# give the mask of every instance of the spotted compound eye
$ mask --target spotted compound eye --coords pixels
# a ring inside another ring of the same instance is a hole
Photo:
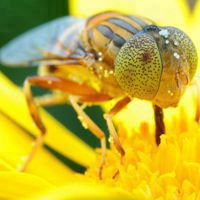
[[[189,84],[192,79],[193,78],[197,68],[197,53],[193,43],[189,37],[182,31],[174,27],[161,27],[161,29],[158,33],[158,37],[157,44],[160,52],[163,68],[162,74],[161,76],[159,89],[153,101],[157,105],[164,108],[171,106],[175,107],[178,103],[186,88]]]
[[[118,82],[122,89],[130,95],[130,96],[149,100],[153,98],[156,94],[158,90],[159,86],[160,79],[162,71],[162,64],[158,48],[154,38],[151,35],[144,33],[136,35],[123,45],[118,54],[115,61],[115,75]]]
[[[127,42],[123,45],[118,54],[115,61],[115,76],[120,86],[129,96],[143,99],[150,100],[155,104],[163,108],[177,105],[185,89],[195,74],[197,66],[197,52],[192,42],[188,36],[179,29],[172,27],[157,27],[155,30],[152,26],[140,32],[134,36]]]

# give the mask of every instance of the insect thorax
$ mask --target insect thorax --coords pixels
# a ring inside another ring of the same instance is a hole
[[[96,51],[99,56],[99,60],[104,62],[108,64],[114,68],[115,59],[120,49],[128,40],[145,27],[154,23],[147,19],[135,16],[125,15],[119,13],[113,12],[106,12],[104,13],[98,14],[89,19],[86,24],[86,28],[82,35],[82,40],[84,45],[88,51]]]
[[[92,73],[96,74],[102,81],[102,90],[105,90],[107,92],[112,93],[112,96],[117,96],[120,94],[125,93],[118,84],[114,75],[115,67],[115,60],[117,55],[121,48],[128,40],[145,27],[154,23],[147,19],[135,16],[125,15],[119,13],[113,12],[105,12],[107,13],[102,13],[94,16],[87,21],[86,27],[81,36],[81,41],[83,45],[87,52],[93,54],[96,59],[95,64],[89,67]],[[105,89],[109,87],[109,89]]]

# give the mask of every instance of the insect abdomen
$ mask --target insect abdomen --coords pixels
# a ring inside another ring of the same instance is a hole
[[[127,40],[128,40],[134,35],[145,27],[145,26],[153,24],[153,22],[149,20],[135,16],[125,15],[113,12],[105,12],[107,13],[97,15],[88,20],[85,37],[84,40],[89,48],[88,49],[94,50],[97,52],[101,52],[103,56],[103,61],[113,66],[115,58],[119,50]]]

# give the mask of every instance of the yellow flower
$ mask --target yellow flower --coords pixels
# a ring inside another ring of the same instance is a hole
[[[126,153],[123,163],[120,162],[120,158],[111,141],[110,147],[107,151],[106,161],[103,172],[101,181],[98,177],[98,168],[101,157],[101,153],[100,149],[94,150],[74,135],[43,110],[41,110],[42,118],[48,129],[48,133],[44,142],[51,148],[46,147],[41,148],[28,167],[27,171],[23,173],[17,171],[18,166],[23,162],[22,158],[30,151],[33,139],[39,132],[32,120],[29,114],[22,91],[17,87],[0,72],[0,137],[1,141],[0,150],[0,199],[84,199],[110,199],[145,200],[180,199],[187,200],[200,199],[200,130],[199,125],[195,120],[196,104],[195,87],[191,86],[184,95],[178,107],[173,109],[166,109],[165,116],[166,134],[161,136],[161,143],[158,147],[155,143],[154,133],[153,114],[150,103],[138,100],[128,105],[128,109],[124,109],[115,119],[118,129],[119,136]],[[189,10],[184,1],[180,0],[164,2],[153,0],[150,3],[144,0],[139,1],[123,0],[100,0],[95,3],[87,0],[71,0],[70,2],[72,13],[85,16],[101,10],[108,10],[118,7],[118,10],[122,11],[146,16],[163,24],[173,25],[181,28],[190,35],[199,50],[200,46],[198,39],[200,18],[199,14],[200,8],[200,2],[196,7],[193,14],[190,14]],[[77,173],[62,163],[60,159],[54,156],[49,149],[54,149],[54,150],[77,163],[87,168],[85,174]],[[170,12],[176,12],[176,19],[174,19],[174,15]]]

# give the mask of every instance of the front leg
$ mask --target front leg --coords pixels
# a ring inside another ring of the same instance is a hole
[[[156,128],[155,132],[155,136],[156,144],[159,145],[160,143],[160,136],[165,133],[165,125],[163,119],[163,109],[155,105],[152,107],[154,108],[155,124]]]
[[[124,97],[124,98],[117,102],[113,108],[105,115],[105,117],[110,134],[111,137],[113,138],[114,144],[118,152],[120,153],[121,157],[121,163],[125,154],[125,151],[123,147],[122,146],[116,131],[112,121],[112,118],[121,110],[132,100],[128,97]]]

